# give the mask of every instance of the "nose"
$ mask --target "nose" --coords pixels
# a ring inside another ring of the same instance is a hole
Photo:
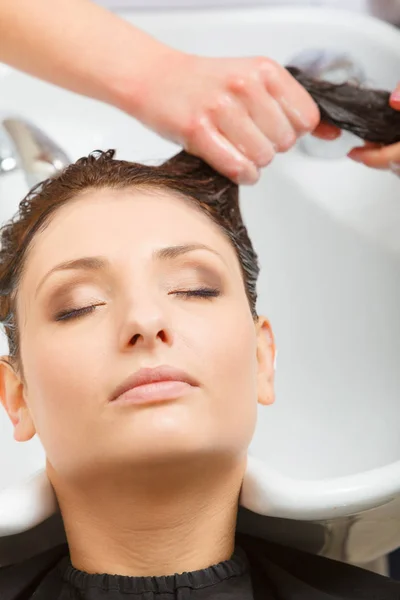
[[[120,348],[124,351],[134,348],[140,348],[148,350],[152,350],[161,344],[171,345],[173,337],[171,328],[167,323],[167,317],[162,307],[148,300],[140,306],[136,303],[130,307],[122,326],[120,336]]]

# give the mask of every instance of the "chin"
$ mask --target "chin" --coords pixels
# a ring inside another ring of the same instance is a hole
[[[114,446],[108,450],[114,455],[117,462],[128,463],[133,466],[147,465],[172,464],[205,459],[215,455],[218,451],[218,438],[214,439],[205,430],[203,434],[196,426],[184,429],[177,424],[173,427],[155,427],[150,433],[146,434],[142,431],[136,435],[132,433],[128,439],[120,436],[117,454]]]

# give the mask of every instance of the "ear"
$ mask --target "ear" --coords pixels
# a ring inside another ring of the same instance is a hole
[[[21,377],[12,364],[9,357],[0,357],[0,401],[7,413],[14,427],[14,439],[21,442],[29,440],[34,437],[36,432],[34,424],[24,396],[24,385]]]
[[[269,405],[273,403],[275,399],[274,381],[275,377],[275,365],[276,351],[273,333],[269,322],[266,318],[261,316],[258,320],[257,327],[257,350],[258,372],[258,400],[261,405]]]

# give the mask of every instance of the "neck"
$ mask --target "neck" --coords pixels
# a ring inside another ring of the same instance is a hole
[[[114,469],[112,476],[104,475],[78,482],[65,484],[58,480],[57,474],[48,469],[49,476],[56,491],[64,522],[72,563],[75,568],[90,573],[107,573],[131,576],[160,576],[199,570],[229,559],[233,553],[239,493],[245,469],[245,460],[235,464],[194,464],[192,460],[190,465],[173,468],[145,468],[141,474],[136,468],[131,482],[124,471],[124,476],[118,477]]]

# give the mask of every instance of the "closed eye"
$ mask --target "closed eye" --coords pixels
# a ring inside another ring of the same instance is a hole
[[[169,293],[171,294],[184,297],[188,299],[191,298],[198,298],[209,299],[217,297],[220,295],[220,290],[216,288],[196,288],[198,289],[186,290],[180,290]],[[104,303],[91,305],[77,309],[70,309],[64,310],[56,314],[55,319],[57,322],[75,319],[82,317],[95,311],[96,307],[104,305]]]
[[[78,318],[95,311],[96,307],[104,305],[104,303],[100,303],[102,304],[91,305],[77,309],[70,309],[64,310],[56,314],[55,321],[64,321],[73,319]]]
[[[214,298],[220,296],[220,290],[216,288],[196,288],[198,289],[186,290],[181,290],[170,292],[175,295],[182,296],[189,298]]]

